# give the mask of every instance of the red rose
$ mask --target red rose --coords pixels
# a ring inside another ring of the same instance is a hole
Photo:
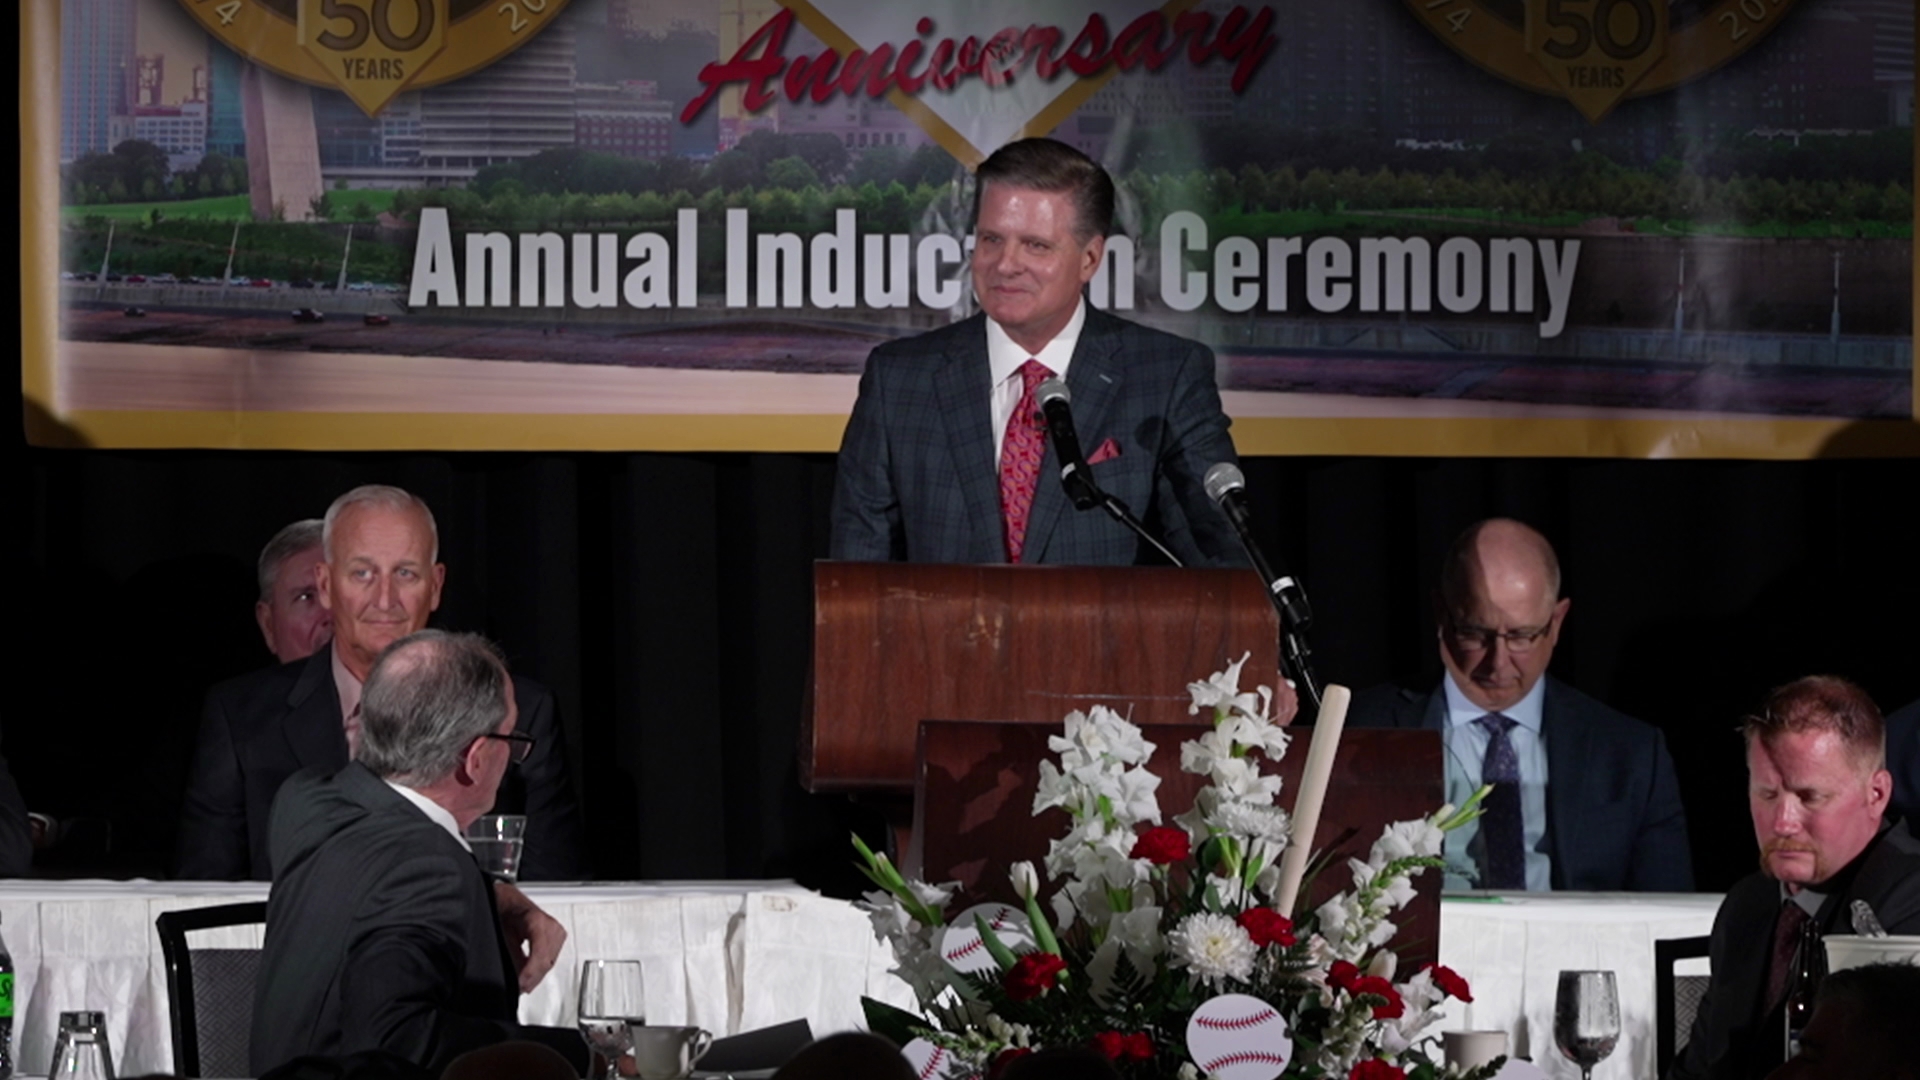
[[[1355,981],[1360,977],[1357,967],[1349,961],[1337,960],[1330,966],[1326,980],[1329,986],[1351,993]]]
[[[1055,985],[1058,974],[1066,969],[1066,961],[1050,953],[1032,953],[1019,958],[1012,969],[1003,976],[1003,984],[1010,999],[1017,1002],[1027,1001],[1038,996]]]
[[[1401,1069],[1383,1060],[1377,1058],[1360,1061],[1355,1064],[1348,1075],[1348,1080],[1406,1080],[1406,1073]]]
[[[1473,998],[1466,980],[1450,968],[1430,963],[1421,970],[1431,969],[1434,984],[1446,994],[1463,1002],[1472,1002]]]
[[[1151,1039],[1144,1033],[1124,1034],[1118,1031],[1110,1030],[1096,1034],[1092,1039],[1093,1048],[1109,1061],[1150,1061],[1154,1054]]]
[[[1020,1047],[1015,1047],[1007,1049],[996,1055],[989,1067],[988,1074],[989,1080],[999,1077],[1014,1061],[1032,1053],[1032,1049]]]
[[[1384,1003],[1373,1006],[1373,1019],[1393,1019],[1402,1016],[1404,1012],[1404,1003],[1399,993],[1387,979],[1375,976],[1364,976],[1357,979],[1349,989],[1349,993],[1356,997],[1364,994],[1375,995],[1384,999]]]
[[[1131,857],[1148,859],[1156,864],[1164,865],[1187,859],[1191,852],[1190,840],[1185,830],[1176,827],[1156,826],[1138,836],[1131,852]]]
[[[1247,932],[1257,948],[1277,943],[1283,946],[1292,946],[1297,943],[1289,918],[1270,908],[1250,908],[1240,913],[1237,922]]]

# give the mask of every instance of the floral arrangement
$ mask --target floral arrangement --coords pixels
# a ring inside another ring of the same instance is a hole
[[[1190,688],[1193,713],[1211,711],[1214,726],[1181,746],[1181,769],[1207,778],[1190,809],[1162,825],[1155,777],[1145,766],[1155,747],[1126,719],[1105,706],[1071,714],[1049,744],[1060,760],[1040,762],[1034,814],[1060,807],[1073,822],[1066,835],[1052,841],[1042,872],[1024,861],[1010,868],[1024,914],[1002,905],[990,926],[986,910],[951,926],[945,911],[954,888],[905,879],[887,859],[855,839],[867,875],[879,888],[863,904],[921,1005],[921,1017],[867,1001],[870,1027],[901,1040],[925,1038],[956,1064],[951,1076],[991,1076],[1013,1059],[1044,1046],[1089,1046],[1113,1061],[1125,1077],[1195,1080],[1207,1075],[1370,1080],[1490,1076],[1495,1067],[1451,1074],[1432,1060],[1436,1037],[1425,1034],[1446,997],[1472,1001],[1467,983],[1449,969],[1430,965],[1398,981],[1392,915],[1413,898],[1412,877],[1440,864],[1443,834],[1477,816],[1478,794],[1466,805],[1386,827],[1365,860],[1348,860],[1354,886],[1306,914],[1276,910],[1281,860],[1292,831],[1287,813],[1274,804],[1282,781],[1261,769],[1284,756],[1291,736],[1272,720],[1270,688],[1244,693],[1237,688],[1243,659]],[[1222,995],[1245,995],[1282,1018],[1290,1052],[1264,1072],[1197,1060],[1187,1036],[1197,1014]],[[970,964],[949,961],[977,949]]]

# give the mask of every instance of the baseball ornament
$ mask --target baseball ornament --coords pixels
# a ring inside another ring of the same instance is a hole
[[[943,958],[957,972],[972,974],[995,971],[998,967],[977,930],[976,916],[986,923],[1005,946],[1016,955],[1032,952],[1036,946],[1030,926],[1024,913],[1004,903],[986,903],[969,908],[950,923],[943,936],[941,950]]]
[[[1248,995],[1230,994],[1215,997],[1202,1004],[1194,1013],[1187,1026],[1187,1045],[1191,1059],[1203,1074],[1223,1080],[1274,1080],[1281,1075],[1291,1058],[1292,1043],[1285,1020],[1269,1003]]]
[[[911,1067],[918,1080],[947,1080],[955,1073],[955,1060],[949,1052],[922,1038],[915,1038],[899,1051]]]

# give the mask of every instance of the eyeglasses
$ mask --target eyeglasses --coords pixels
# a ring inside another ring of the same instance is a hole
[[[518,732],[503,733],[485,733],[482,738],[502,740],[510,744],[510,762],[516,765],[523,764],[531,754],[536,742],[533,736]]]
[[[1504,643],[1508,652],[1515,655],[1525,655],[1536,649],[1553,628],[1555,616],[1539,627],[1499,631],[1483,627],[1449,621],[1446,632],[1450,641],[1460,650],[1476,652],[1492,650],[1496,641]]]

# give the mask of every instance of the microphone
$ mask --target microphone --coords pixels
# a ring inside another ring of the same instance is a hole
[[[1070,407],[1071,395],[1064,381],[1055,376],[1043,381],[1037,389],[1036,395],[1060,464],[1061,480],[1076,509],[1085,511],[1103,503],[1104,495],[1094,482],[1077,438]]]
[[[1210,467],[1204,477],[1203,486],[1208,497],[1218,503],[1235,529],[1253,567],[1258,574],[1281,618],[1284,658],[1297,681],[1305,688],[1317,706],[1320,700],[1320,690],[1309,665],[1310,650],[1304,636],[1312,622],[1311,608],[1298,581],[1283,570],[1278,573],[1256,543],[1245,499],[1245,479],[1240,467],[1230,462],[1220,462]]]

